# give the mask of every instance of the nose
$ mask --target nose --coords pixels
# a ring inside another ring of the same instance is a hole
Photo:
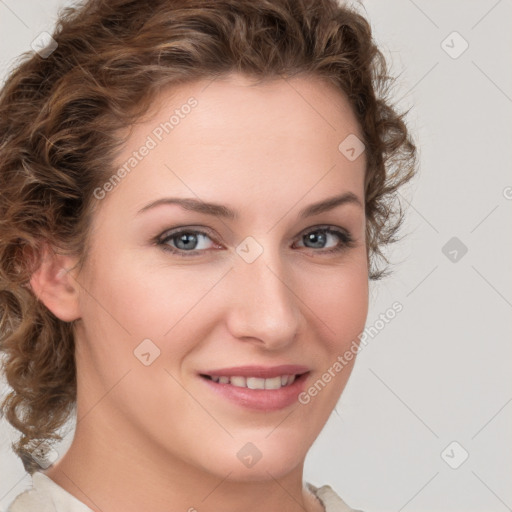
[[[232,335],[238,339],[245,340],[250,340],[269,350],[279,350],[285,348],[295,340],[300,322],[300,310],[299,306],[301,302],[293,290],[292,273],[286,267],[279,256],[270,256],[267,250],[251,263],[248,263],[241,258],[237,258],[234,268],[229,277],[232,294],[232,300],[228,315],[228,327]]]

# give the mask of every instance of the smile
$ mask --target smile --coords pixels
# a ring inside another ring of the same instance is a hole
[[[271,367],[261,366],[243,366],[203,371],[199,372],[199,377],[214,394],[221,397],[237,407],[259,411],[277,411],[297,404],[298,396],[303,390],[311,371],[310,367],[289,364]]]

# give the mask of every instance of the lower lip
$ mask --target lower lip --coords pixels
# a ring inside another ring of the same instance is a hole
[[[239,387],[229,384],[218,383],[203,377],[199,378],[211,389],[236,404],[245,408],[263,411],[274,411],[283,409],[290,406],[298,401],[298,396],[303,390],[308,373],[297,376],[293,383],[276,390],[263,390],[259,389],[255,390],[244,387]]]

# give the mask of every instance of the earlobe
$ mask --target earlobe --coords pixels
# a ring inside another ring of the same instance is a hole
[[[40,267],[32,274],[30,281],[31,288],[39,300],[58,318],[67,323],[80,318],[79,303],[78,299],[79,293],[79,286],[77,282],[70,271],[76,263],[76,258],[56,253],[48,244],[44,244]]]

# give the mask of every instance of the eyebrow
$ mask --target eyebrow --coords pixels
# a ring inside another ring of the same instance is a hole
[[[138,215],[146,211],[161,205],[168,205],[175,204],[187,210],[231,220],[235,220],[239,218],[238,212],[224,205],[208,202],[193,198],[164,197],[151,202],[146,205],[136,213]],[[314,203],[299,211],[299,218],[304,218],[323,213],[345,204],[352,204],[363,208],[363,205],[358,197],[353,192],[346,192],[346,193],[328,198],[318,202]]]

